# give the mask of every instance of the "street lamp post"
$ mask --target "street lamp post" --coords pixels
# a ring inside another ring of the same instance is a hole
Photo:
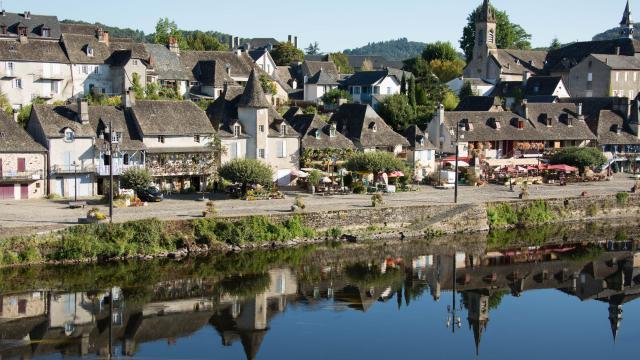
[[[77,186],[77,166],[78,166],[76,161],[75,160],[72,164],[72,165],[74,169],[74,202],[77,202],[77,195],[78,191]]]
[[[460,136],[459,131],[461,123],[459,119],[456,123],[456,125],[455,134],[451,134],[451,135],[455,135],[455,167],[454,165],[455,173],[454,196],[454,203],[457,204],[458,202],[458,188],[459,176],[458,172],[459,160],[459,142]]]
[[[109,133],[107,141],[104,145],[105,154],[108,154],[109,164],[109,220],[111,224],[113,221],[113,183],[114,179],[113,172],[113,152],[119,152],[118,138],[114,136],[113,130],[112,121],[110,121],[107,128],[104,130],[105,134]]]

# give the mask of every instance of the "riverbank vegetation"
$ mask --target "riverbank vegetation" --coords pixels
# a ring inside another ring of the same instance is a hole
[[[490,226],[494,228],[520,226],[537,226],[552,222],[557,218],[557,214],[551,208],[545,200],[535,200],[522,207],[514,208],[511,204],[503,203],[487,207],[487,214]]]

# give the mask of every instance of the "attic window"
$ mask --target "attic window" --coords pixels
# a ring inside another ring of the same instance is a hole
[[[44,37],[50,37],[50,29],[46,27],[43,27],[41,30],[41,36]]]
[[[235,137],[237,137],[241,135],[241,126],[236,124],[233,128],[233,133]]]
[[[612,127],[612,131],[616,133],[617,135],[621,135],[622,131],[621,127],[617,124],[614,124]]]
[[[18,35],[21,36],[27,36],[28,33],[27,28],[28,27],[22,26],[20,27],[18,27]]]
[[[87,56],[92,57],[94,56],[94,49],[91,47],[87,46],[86,51]]]
[[[517,128],[521,130],[523,130],[525,128],[525,124],[524,119],[518,119],[517,122]]]
[[[336,126],[337,125],[333,124],[330,126],[329,133],[330,137],[336,137]]]
[[[64,132],[64,141],[67,142],[73,142],[75,139],[75,134],[73,130],[67,128]]]
[[[378,128],[376,123],[375,122],[371,122],[369,125],[369,129],[373,131],[373,132],[377,132],[377,130]]]
[[[424,137],[420,136],[418,140],[419,145],[424,146],[425,142],[425,141]]]
[[[315,134],[314,134],[316,139],[320,139],[321,133],[322,132],[318,129],[315,130]]]

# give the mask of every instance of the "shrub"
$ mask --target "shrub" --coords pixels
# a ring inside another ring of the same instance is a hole
[[[152,181],[149,171],[143,168],[131,168],[123,172],[120,178],[120,186],[126,189],[131,189],[137,192],[148,188]]]
[[[382,195],[378,193],[372,195],[371,202],[372,200],[372,207],[379,207],[383,205],[384,201]]]
[[[550,160],[551,164],[564,164],[574,166],[579,168],[580,172],[584,172],[585,168],[588,167],[596,168],[606,163],[606,158],[602,152],[597,148],[587,147],[589,148],[569,147],[560,150],[553,155]]]
[[[363,183],[359,182],[358,182],[354,184],[353,185],[352,189],[354,194],[365,194],[366,192],[366,188]]]
[[[194,234],[196,243],[201,244],[205,244],[210,245],[219,239],[216,234],[217,228],[217,222],[213,219],[199,219],[194,221]]]
[[[341,237],[343,233],[341,228],[334,227],[327,230],[326,236],[333,239],[337,239]]]
[[[497,227],[510,225],[514,225],[518,224],[518,216],[516,212],[510,205],[506,204],[499,204],[493,207],[488,207],[487,214],[491,227]]]
[[[393,153],[373,151],[374,152],[361,153],[357,153],[352,156],[349,159],[346,164],[346,168],[350,171],[355,172],[364,172],[376,174],[383,172],[400,171],[406,171],[406,163],[400,159],[396,158]]]
[[[537,200],[532,202],[527,206],[518,210],[518,221],[520,225],[529,226],[541,225],[549,222],[555,219],[555,215],[551,210],[548,205],[544,200]]]
[[[320,171],[316,170],[312,170],[309,174],[309,175],[307,179],[310,184],[314,186],[317,186],[320,182],[322,179],[322,174]]]
[[[625,192],[620,192],[616,194],[616,199],[619,206],[624,206],[627,204],[629,196],[629,194]]]
[[[302,197],[300,196],[296,196],[294,200],[294,206],[295,206],[301,209],[305,209],[306,207],[306,206]]]
[[[243,192],[246,192],[247,185],[251,184],[270,185],[273,177],[273,171],[271,167],[260,160],[252,159],[236,159],[228,162],[221,166],[219,170],[219,174],[222,178],[235,183],[239,183],[243,185]]]

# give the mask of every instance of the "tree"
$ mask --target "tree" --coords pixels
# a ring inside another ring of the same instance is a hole
[[[411,123],[415,116],[415,111],[408,101],[407,96],[400,94],[397,94],[386,97],[382,102],[378,110],[379,115],[384,119],[386,123],[397,131],[402,131]]]
[[[278,66],[287,66],[294,62],[300,62],[304,60],[304,53],[292,44],[288,43],[282,43],[272,51],[271,54],[272,57]]]
[[[442,103],[447,111],[452,111],[456,109],[460,101],[456,95],[453,92],[449,91],[447,91],[442,101]]]
[[[531,37],[520,25],[511,23],[506,12],[497,10],[492,7],[496,16],[496,44],[499,49],[530,49],[531,45],[530,41]],[[475,21],[477,14],[481,11],[481,7],[477,7],[467,18],[467,25],[464,27],[462,36],[459,42],[460,46],[463,50],[466,57],[466,61],[469,62],[473,59],[473,50],[475,42]]]
[[[461,59],[456,50],[450,42],[445,42],[439,41],[437,42],[428,44],[422,54],[422,57],[425,61],[430,62],[434,60],[449,61],[453,61]]]
[[[186,42],[188,49],[192,50],[203,51],[222,51],[228,49],[216,37],[208,33],[205,33],[201,31],[195,31],[190,34],[186,37]]]
[[[408,94],[408,98],[409,104],[413,110],[414,114],[417,106],[416,99],[416,85],[415,78],[411,76],[409,83]]]
[[[13,109],[10,102],[9,101],[7,95],[4,93],[0,92],[0,111],[4,111],[11,119],[13,116]]]
[[[436,59],[431,61],[429,65],[434,75],[437,76],[440,81],[444,83],[461,76],[466,65],[464,61],[458,59],[450,61],[448,60],[440,60]]]
[[[365,58],[362,63],[361,67],[361,71],[372,71],[373,69],[373,63],[370,59],[366,58]]]
[[[337,105],[341,99],[345,99],[348,102],[352,101],[351,100],[351,95],[347,91],[340,89],[332,89],[323,95],[322,98],[323,103],[328,104],[332,104]]]
[[[145,93],[144,89],[141,84],[140,80],[140,76],[139,74],[134,72],[132,75],[132,81],[131,79],[132,85],[132,91],[133,89],[135,95],[137,99],[142,99],[145,97]]]
[[[458,96],[460,100],[464,100],[466,98],[470,96],[474,96],[475,95],[470,82],[466,80],[463,84],[462,88],[461,88]]]
[[[148,170],[143,168],[130,168],[123,172],[120,177],[120,185],[122,188],[134,190],[137,193],[142,190],[148,188],[152,181],[152,178]]]
[[[242,189],[243,195],[246,194],[248,184],[249,185],[262,185],[267,186],[272,182],[273,176],[273,171],[271,167],[262,161],[254,159],[234,159],[221,166],[218,172],[222,178],[232,182],[242,184]]]
[[[346,168],[350,171],[355,172],[363,172],[377,174],[382,172],[403,171],[407,170],[405,162],[397,158],[393,153],[374,151],[375,152],[357,153],[350,157],[346,164]]]
[[[349,59],[347,55],[343,53],[333,53],[329,54],[329,56],[330,61],[331,61],[335,64],[338,69],[339,73],[344,74],[350,74],[354,73],[354,69],[349,64]]]
[[[268,77],[267,75],[263,74],[259,76],[259,78],[262,88],[265,94],[269,95],[273,95],[277,94],[277,88],[275,82]]]
[[[309,55],[315,55],[320,54],[320,51],[319,44],[317,41],[313,43],[310,43],[308,47],[305,50],[306,54]]]
[[[549,51],[560,49],[562,46],[562,45],[558,38],[556,36],[552,41],[549,48]]]
[[[607,160],[603,153],[597,148],[590,147],[586,148],[574,147],[568,147],[558,151],[551,157],[550,162],[552,164],[564,164],[577,167],[579,168],[582,174],[587,167],[592,168],[596,168],[605,164]]]
[[[181,32],[178,28],[175,22],[165,17],[158,20],[153,37],[153,43],[167,45],[170,37],[176,38],[181,49],[187,49],[187,44],[183,37]]]
[[[406,79],[405,72],[402,73],[401,82],[400,93],[404,95],[407,95],[407,83]]]

